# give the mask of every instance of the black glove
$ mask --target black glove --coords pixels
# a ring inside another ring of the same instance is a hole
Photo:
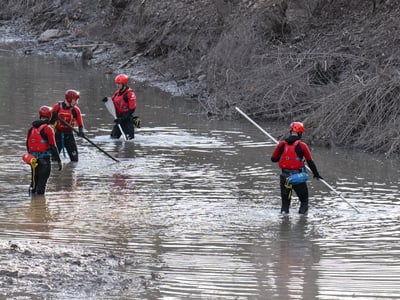
[[[52,118],[51,118],[49,123],[52,125],[58,120],[58,112],[53,112],[52,114]]]
[[[58,161],[58,170],[61,171],[62,169],[62,162],[60,161]]]
[[[315,173],[314,175],[313,173],[313,178],[318,179],[316,180],[323,179],[322,175],[321,177],[319,173]]]
[[[83,127],[80,127],[78,132],[78,136],[82,138],[85,136],[83,131]]]
[[[134,124],[137,128],[141,128],[141,119],[138,117],[134,117]]]
[[[123,123],[122,122],[122,118],[119,117],[115,119],[114,122],[114,123],[119,124]]]
[[[108,99],[109,98],[105,97],[102,99],[102,103],[103,101],[104,103],[108,101]]]

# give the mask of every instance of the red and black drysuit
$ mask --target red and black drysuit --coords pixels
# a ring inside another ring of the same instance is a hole
[[[76,162],[78,161],[78,151],[73,131],[74,126],[78,126],[79,132],[78,136],[84,136],[83,129],[83,120],[80,109],[76,105],[72,106],[67,106],[66,102],[59,102],[54,105],[52,109],[53,115],[51,122],[55,127],[55,135],[57,146],[60,153],[65,147],[71,161]],[[69,126],[66,125],[58,119],[61,119],[66,122]]]
[[[134,138],[134,118],[133,114],[136,108],[136,95],[132,89],[125,85],[120,89],[116,90],[111,98],[114,104],[117,119],[113,121],[116,123],[113,128],[111,134],[111,138],[120,138],[121,134],[122,134],[118,126],[118,123],[126,135],[127,139],[129,140]]]
[[[29,153],[36,157],[38,164],[36,168],[31,167],[32,176],[30,188],[30,192],[34,194],[43,195],[45,192],[47,182],[51,172],[51,158],[55,161],[59,161],[59,166],[61,166],[61,161],[57,147],[56,148],[55,136],[54,132],[48,120],[35,120],[32,124],[27,134],[26,146]]]
[[[279,162],[279,167],[281,168],[282,172],[280,176],[280,185],[282,204],[281,209],[281,213],[289,213],[289,209],[291,201],[291,196],[292,188],[296,193],[301,203],[299,210],[299,214],[305,214],[308,209],[308,188],[306,182],[298,183],[291,188],[286,186],[286,180],[290,175],[304,171],[305,166],[303,161],[306,160],[308,165],[313,173],[315,179],[322,178],[319,174],[308,147],[304,142],[300,141],[300,137],[291,135],[277,145],[272,154],[271,159],[272,162]]]

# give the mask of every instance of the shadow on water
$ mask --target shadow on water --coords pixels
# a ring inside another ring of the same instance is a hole
[[[52,299],[370,299],[395,299],[400,297],[397,283],[400,278],[399,216],[398,161],[356,152],[337,149],[311,149],[323,177],[360,210],[360,215],[318,181],[309,181],[311,209],[306,217],[296,215],[298,200],[294,198],[291,216],[281,217],[277,167],[268,160],[275,144],[245,120],[231,121],[208,120],[203,117],[195,103],[176,98],[138,83],[131,83],[138,96],[138,114],[144,123],[133,141],[111,140],[109,135],[113,121],[100,99],[114,91],[113,78],[74,61],[32,57],[0,56],[1,130],[0,180],[2,188],[0,217],[1,239],[0,297],[39,299],[43,294]],[[45,197],[33,198],[27,194],[30,177],[29,167],[20,160],[25,148],[26,131],[41,105],[50,105],[62,99],[65,90],[71,88],[81,91],[80,107],[83,113],[88,137],[100,147],[120,160],[118,164],[84,140],[78,139],[80,161],[74,164],[63,156],[63,171],[53,168]],[[260,124],[275,136],[284,132],[279,124]]]

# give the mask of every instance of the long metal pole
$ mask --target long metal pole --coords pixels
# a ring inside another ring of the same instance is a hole
[[[236,110],[249,121],[259,129],[265,134],[273,141],[277,144],[278,144],[278,141],[271,135],[267,132],[246,114],[241,110],[237,107],[235,107]],[[356,211],[359,213],[361,212],[347,200],[345,199],[343,195],[336,190],[328,183],[323,179],[318,179],[324,184],[335,193],[351,207]],[[311,169],[306,165],[307,171],[308,169],[311,173]]]
[[[93,142],[85,135],[84,134],[83,138],[100,151],[110,158],[116,162],[120,162],[120,161],[108,153]],[[79,133],[76,129],[67,122],[64,120],[58,117],[57,119],[63,124],[71,129],[77,134]]]

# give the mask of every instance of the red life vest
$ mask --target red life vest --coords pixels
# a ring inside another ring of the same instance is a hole
[[[112,97],[116,110],[117,115],[121,115],[128,112],[128,111],[136,108],[136,96],[131,88],[127,88],[121,95],[118,89]]]
[[[38,127],[39,128],[33,127],[32,126],[28,139],[28,151],[31,152],[43,152],[48,151],[50,147],[47,139],[41,133],[45,126],[49,126],[47,124],[43,124]]]
[[[279,161],[279,167],[282,169],[296,170],[300,169],[304,167],[304,160],[298,156],[295,150],[296,146],[300,143],[300,140],[296,140],[292,145],[288,144],[285,140],[283,146],[284,148]]]
[[[71,126],[74,127],[76,124],[77,113],[75,109],[75,107],[71,107],[65,108],[64,109],[63,102],[59,102],[53,107],[53,111],[58,113],[58,117],[62,119]],[[64,132],[72,132],[73,130],[69,127],[58,120],[57,120],[55,124],[55,127],[57,131]]]

